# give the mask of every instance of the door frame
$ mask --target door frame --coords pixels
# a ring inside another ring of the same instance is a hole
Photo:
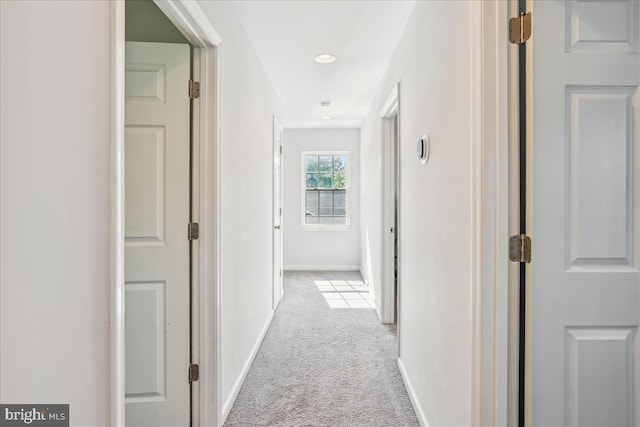
[[[394,213],[394,199],[395,191],[391,184],[394,179],[400,180],[400,167],[399,151],[396,147],[400,145],[400,110],[399,106],[400,88],[400,83],[396,83],[379,113],[382,121],[382,164],[383,172],[382,193],[382,224],[381,279],[382,277],[379,314],[380,322],[386,324],[393,324],[396,317],[396,299],[394,285],[394,251],[390,249],[394,242],[389,229],[393,227]],[[398,293],[400,280],[400,244],[397,248],[398,264],[397,271]],[[398,194],[398,208],[394,215],[400,216],[400,194]],[[399,336],[399,325],[397,325],[398,349],[398,356],[400,347]],[[393,121],[396,117],[397,127],[395,136],[393,135],[394,129]],[[395,230],[399,242],[399,230]],[[396,182],[396,188],[400,188],[400,183]],[[397,320],[400,324],[400,316],[398,315]]]
[[[472,327],[471,384],[471,421],[473,425],[509,425],[509,415],[513,408],[510,385],[512,361],[511,348],[513,343],[509,336],[511,291],[518,283],[512,274],[515,264],[508,260],[508,241],[518,223],[513,221],[512,215],[517,206],[517,197],[513,197],[513,179],[514,163],[511,131],[514,127],[512,122],[511,77],[516,70],[511,65],[511,46],[507,41],[508,25],[511,11],[509,2],[495,1],[471,2],[471,38],[470,42],[472,109],[472,156],[471,171],[472,205],[473,209],[470,240],[472,265],[471,282],[472,297],[470,302]]]
[[[275,152],[276,135],[278,135],[279,144],[281,148],[280,155],[279,176],[277,177],[273,173],[272,198],[272,227],[275,227],[275,221],[276,179],[279,179],[280,203],[280,227],[279,231],[280,235],[280,265],[281,273],[279,283],[281,288],[280,293],[280,299],[276,301],[276,270],[275,262],[276,258],[275,235],[275,229],[272,229],[272,310],[275,310],[282,299],[284,294],[283,279],[283,272],[284,268],[283,259],[283,246],[284,242],[283,235],[284,231],[282,217],[283,219],[283,191],[282,186],[284,145],[283,138],[283,129],[281,124],[277,117],[273,116],[272,152]],[[275,156],[272,165],[272,171],[275,171]]]
[[[220,387],[220,360],[219,353],[220,331],[220,194],[221,163],[220,158],[221,120],[221,75],[222,61],[221,46],[222,40],[209,20],[197,3],[178,0],[153,0],[156,4],[193,46],[199,48],[194,59],[194,76],[201,81],[201,98],[194,103],[193,126],[193,220],[200,223],[200,239],[193,242],[192,351],[193,363],[200,363],[200,380],[193,384],[192,417],[194,425],[219,425],[221,418]],[[125,5],[123,0],[111,2],[111,178],[111,261],[110,298],[111,346],[111,426],[125,426],[124,305],[124,167]]]
[[[510,0],[501,5],[502,10],[506,11],[504,18],[504,43],[506,47],[506,61],[508,65],[502,86],[507,95],[508,101],[508,111],[503,119],[508,125],[508,199],[508,236],[521,234],[520,183],[520,112],[519,77],[519,52],[518,45],[511,44],[505,39],[508,29],[507,22],[511,18],[519,15],[519,0]],[[506,425],[515,425],[519,424],[520,408],[519,390],[520,384],[519,368],[520,335],[519,325],[520,313],[520,295],[521,263],[508,262],[508,291],[505,296],[507,303],[506,323],[505,327],[507,336],[507,381],[506,400],[507,414]],[[525,357],[527,361],[531,361],[529,345],[525,341]],[[527,397],[529,393],[525,389],[525,410],[530,407]],[[531,123],[531,109],[527,106],[527,123]],[[527,10],[530,10],[532,1],[527,0]],[[526,188],[527,198],[531,195],[530,188]],[[530,382],[525,371],[525,385]],[[531,55],[531,50],[528,46],[526,55]],[[531,79],[531,75],[527,69],[527,79]],[[529,208],[531,207],[529,198],[526,203]],[[526,212],[527,219],[531,217],[529,212]],[[528,135],[526,145],[530,147]],[[526,311],[532,313],[527,306]],[[529,174],[532,168],[527,168]],[[531,278],[526,278],[527,283]],[[529,176],[526,181],[530,182]],[[528,152],[527,157],[531,158]],[[527,44],[531,43],[530,39]]]

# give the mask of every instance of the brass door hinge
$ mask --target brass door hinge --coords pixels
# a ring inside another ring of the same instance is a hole
[[[526,235],[522,234],[520,235],[515,235],[510,237],[509,242],[509,259],[514,262],[525,263],[531,263],[531,238]]]
[[[188,374],[189,384],[199,380],[199,365],[197,364],[190,364]]]
[[[197,240],[199,237],[199,224],[194,222],[190,222],[188,225],[188,240]]]
[[[511,18],[509,22],[509,41],[513,44],[522,44],[526,42],[531,37],[532,29],[532,16],[531,11],[525,14],[524,12],[520,14],[520,16],[515,18]]]
[[[190,99],[196,99],[200,97],[200,82],[191,80],[189,80],[188,94]]]

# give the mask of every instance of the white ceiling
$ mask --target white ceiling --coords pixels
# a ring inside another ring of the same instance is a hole
[[[289,128],[322,127],[360,127],[391,58],[394,49],[400,37],[415,1],[395,0],[327,0],[323,1],[305,0],[293,0],[273,1],[269,0],[245,1],[234,1],[239,20],[244,27],[263,65],[284,105],[283,126]],[[331,64],[317,64],[313,58],[320,53],[333,53],[338,59]],[[331,107],[321,107],[320,103],[325,100],[331,100]],[[332,120],[322,120],[321,116],[331,116]]]

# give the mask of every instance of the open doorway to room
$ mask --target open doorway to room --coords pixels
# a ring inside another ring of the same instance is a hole
[[[375,307],[371,293],[360,272],[360,130],[356,128],[325,128],[321,129],[286,129],[284,133],[286,142],[283,158],[284,182],[283,194],[284,202],[284,269],[290,273],[296,271],[314,272],[317,277],[311,281],[316,292],[320,294],[328,308],[335,309],[365,308],[370,310]],[[344,278],[343,272],[349,272],[348,280]]]
[[[399,84],[397,84],[387,99],[380,112],[382,124],[382,249],[380,263],[382,276],[380,318],[381,322],[389,325],[390,329],[397,335],[397,331],[399,316],[399,265],[399,241],[400,231],[399,227],[400,197],[400,168],[399,137],[400,133],[399,100]]]
[[[219,36],[197,5],[171,0],[118,1],[113,3],[114,105],[113,173],[114,185],[113,209],[114,223],[113,356],[114,377],[113,392],[114,423],[118,425],[216,425],[219,419],[217,346],[219,337],[217,271],[218,196],[219,86]]]
[[[125,244],[125,424],[129,426],[144,425],[188,425],[191,421],[192,393],[189,379],[185,378],[191,364],[192,268],[192,238],[184,233],[186,225],[191,223],[193,135],[192,128],[193,95],[186,91],[192,76],[192,47],[181,33],[151,0],[139,1],[127,0],[125,4],[125,131],[124,155],[125,173]]]
[[[282,186],[282,160],[283,154],[282,127],[278,119],[274,115],[273,122],[273,274],[272,309],[276,309],[283,296],[283,253],[282,230],[283,207]]]

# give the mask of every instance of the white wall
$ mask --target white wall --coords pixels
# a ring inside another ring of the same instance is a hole
[[[110,237],[110,3],[105,1],[60,2],[0,1],[0,50],[1,84],[0,129],[0,397],[1,403],[70,403],[72,425],[104,426],[110,423]]]
[[[469,2],[430,1],[417,2],[362,129],[362,161],[363,189],[362,242],[362,267],[376,294],[380,294],[381,204],[381,120],[378,112],[396,83],[400,81],[401,195],[400,240],[401,258],[400,359],[413,390],[415,401],[425,423],[432,425],[471,425],[471,250],[469,242],[472,220],[471,131],[471,24]],[[416,158],[416,143],[425,132],[431,137],[431,156],[428,165],[422,165]]]
[[[328,270],[359,270],[360,266],[360,129],[288,129],[284,131],[283,177],[284,263],[285,269]],[[306,229],[302,227],[302,151],[348,151],[350,155],[350,188],[348,196],[348,209],[350,213],[350,228],[346,230]]]
[[[221,162],[222,166],[221,227],[222,250],[221,255],[222,297],[221,303],[222,349],[222,396],[223,410],[229,410],[252,353],[272,313],[272,151],[273,115],[281,116],[281,104],[254,51],[236,17],[231,2],[203,2],[199,3],[222,38],[222,115]]]

